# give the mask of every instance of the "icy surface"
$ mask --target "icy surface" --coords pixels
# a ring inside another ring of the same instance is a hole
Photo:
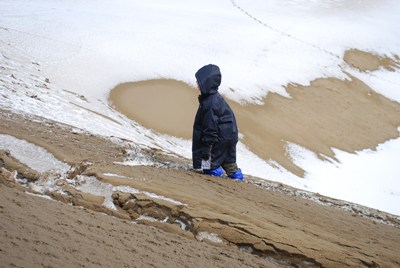
[[[68,165],[58,160],[50,153],[41,147],[35,145],[24,140],[18,139],[12,136],[0,134],[0,149],[9,151],[11,155],[22,163],[35,170],[39,172],[44,172],[55,171],[61,173],[68,171],[70,168]]]
[[[103,173],[103,175],[111,177],[125,178],[129,178],[128,177],[116,174],[110,173]]]
[[[218,235],[214,233],[204,232],[200,232],[196,235],[196,239],[200,241],[207,240],[208,240],[215,243],[222,243],[223,241],[219,237]]]
[[[134,188],[127,186],[114,186],[110,184],[102,182],[98,180],[94,177],[82,176],[78,176],[77,183],[75,187],[80,191],[88,193],[99,196],[103,196],[105,198],[103,204],[105,207],[116,210],[116,208],[113,203],[112,196],[113,192],[118,191],[128,193],[136,194],[140,193],[150,197],[151,198],[163,200],[177,205],[186,205],[173,199],[158,195],[154,193],[146,192],[142,192]]]
[[[172,203],[176,205],[183,205],[187,206],[186,205],[180,202],[167,197],[158,195],[153,193],[148,192],[144,192],[142,193],[149,197],[156,199],[158,199],[166,201]]]
[[[143,147],[151,147],[174,153],[187,158],[191,157],[191,142],[153,132],[128,119],[108,106],[107,97],[110,89],[122,82],[161,78],[176,79],[194,85],[194,72],[204,64],[213,63],[220,65],[223,74],[221,92],[233,100],[261,103],[268,92],[275,92],[287,96],[284,87],[289,82],[307,84],[315,78],[326,77],[344,78],[348,72],[390,99],[400,102],[400,71],[390,72],[382,69],[367,73],[361,73],[347,65],[342,59],[345,50],[354,48],[389,57],[400,54],[400,0],[312,0],[197,1],[163,0],[141,1],[120,0],[117,5],[105,0],[74,1],[24,0],[0,0],[0,108],[41,116],[76,127],[76,132],[87,131],[94,134],[119,137],[130,140]],[[351,155],[335,150],[339,163],[323,162],[307,151],[290,144],[288,150],[295,162],[308,172],[305,179],[297,177],[273,162],[260,159],[239,142],[238,149],[238,162],[245,174],[250,174],[364,204],[400,215],[395,205],[400,203],[400,186],[392,179],[400,176],[396,161],[400,155],[399,138],[382,144],[377,152],[364,151]],[[152,164],[142,159],[131,159],[131,164]],[[364,190],[355,192],[357,186]]]
[[[49,200],[53,200],[50,196],[43,194],[36,194],[29,192],[25,192],[26,194],[37,197],[43,198]]]
[[[92,194],[98,196],[102,196],[104,197],[103,206],[110,209],[116,210],[116,208],[113,202],[112,196],[113,190],[113,186],[110,184],[104,183],[98,180],[94,177],[82,176],[78,176],[78,185],[75,187],[79,190],[83,192]]]
[[[161,222],[161,220],[157,219],[156,218],[144,215],[140,215],[136,220],[136,221],[140,221],[143,220],[141,221],[157,222]]]

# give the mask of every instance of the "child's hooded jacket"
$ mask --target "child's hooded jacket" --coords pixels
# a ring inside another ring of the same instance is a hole
[[[203,67],[195,74],[201,93],[199,97],[199,107],[195,119],[193,129],[192,152],[193,168],[200,169],[201,167],[202,154],[212,146],[211,157],[211,169],[218,168],[223,163],[236,163],[236,144],[238,140],[238,132],[236,120],[233,112],[225,100],[218,92],[218,88],[221,83],[221,73],[219,67],[215,65],[210,64]]]

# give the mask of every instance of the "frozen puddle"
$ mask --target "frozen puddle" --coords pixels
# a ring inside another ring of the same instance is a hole
[[[70,166],[56,159],[53,155],[43,148],[35,145],[24,140],[18,139],[12,136],[0,134],[0,149],[9,151],[11,155],[22,163],[26,165],[34,170],[42,173],[52,171],[56,171],[62,173],[67,172],[70,168]]]

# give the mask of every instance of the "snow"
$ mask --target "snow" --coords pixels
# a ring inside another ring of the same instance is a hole
[[[219,64],[223,74],[221,93],[235,101],[261,103],[266,94],[273,92],[288,96],[283,87],[290,82],[306,85],[315,78],[326,77],[345,78],[348,72],[391,100],[400,102],[400,73],[382,70],[362,74],[348,65],[341,59],[346,49],[353,48],[391,57],[399,55],[400,37],[400,2],[395,0],[312,0],[271,0],[201,1],[163,0],[141,1],[121,0],[111,3],[105,0],[67,0],[61,1],[39,0],[0,0],[0,108],[41,116],[74,126],[77,131],[87,131],[95,134],[129,139],[142,147],[155,147],[190,159],[190,141],[158,134],[139,125],[109,107],[107,101],[108,92],[119,83],[160,78],[176,79],[194,85],[194,72],[206,63]],[[376,152],[368,150],[350,154],[334,149],[338,162],[321,161],[310,152],[294,144],[288,144],[288,153],[307,173],[304,179],[295,176],[274,162],[260,159],[240,142],[238,148],[238,162],[245,173],[286,183],[290,185],[371,206],[399,215],[400,187],[395,179],[400,173],[395,161],[400,152],[398,138],[381,144]],[[143,164],[137,158],[128,164]]]
[[[400,70],[398,69],[394,72],[389,72],[381,69],[372,73],[361,73],[354,70],[349,70],[349,73],[353,75],[368,85],[376,91],[380,93],[386,97],[394,101],[400,102]]]
[[[176,205],[180,205],[187,206],[179,201],[152,193],[148,192],[142,192],[136,189],[129,186],[114,186],[108,183],[105,183],[100,181],[94,177],[84,176],[78,176],[78,179],[76,183],[76,188],[81,191],[84,192],[99,196],[103,196],[104,198],[103,206],[111,209],[116,210],[116,208],[113,202],[112,197],[113,192],[119,191],[126,193],[138,194],[140,193],[145,195],[151,198],[156,199],[162,200]]]
[[[52,172],[55,174],[46,178],[42,178],[37,182],[30,184],[29,187],[38,192],[43,193],[48,190],[53,191],[58,191],[61,189],[57,185],[57,179],[61,177],[65,177],[66,172],[70,170],[70,166],[58,160],[50,153],[43,148],[24,140],[18,139],[12,136],[0,134],[0,150],[8,151],[11,155],[22,163],[39,172]],[[111,209],[116,210],[112,197],[113,192],[117,191],[135,194],[141,193],[151,198],[165,201],[177,205],[188,206],[178,201],[170,198],[146,191],[142,192],[134,188],[127,186],[115,186],[100,181],[93,177],[79,175],[76,180],[65,180],[70,184],[75,186],[78,190],[95,195],[104,197],[104,206]],[[111,173],[105,173],[103,175],[129,179],[130,178]],[[25,184],[28,182],[21,179],[21,183]]]
[[[179,201],[163,196],[158,195],[154,193],[147,192],[143,192],[143,194],[151,198],[157,199],[172,203],[176,205],[187,206],[187,205],[182,203]]]
[[[398,157],[400,150],[400,139],[394,140],[390,140],[379,146],[376,151],[370,150],[364,150],[356,154],[352,154],[336,149],[334,151],[336,156],[340,162],[336,162],[322,161],[317,158],[316,154],[295,144],[289,144],[288,149],[289,153],[293,158],[296,164],[306,169],[308,172],[303,181],[303,185],[299,182],[296,186],[299,188],[344,200],[364,205],[370,207],[391,212],[399,216],[400,210],[399,204],[400,196],[400,180],[399,182],[400,167],[398,164]]]
[[[200,241],[208,240],[209,241],[216,243],[223,243],[223,241],[217,234],[213,233],[206,232],[204,231],[205,232],[200,232],[196,235],[196,239]]]
[[[22,163],[35,170],[39,172],[49,172],[54,171],[61,172],[66,172],[71,168],[66,164],[58,160],[50,153],[44,149],[26,141],[18,139],[12,136],[0,134],[0,149],[9,151],[12,156],[17,159]]]
[[[43,194],[36,194],[29,192],[25,191],[26,194],[37,197],[43,198],[49,200],[53,200],[50,196]]]
[[[112,173],[103,173],[104,176],[114,177],[121,178],[126,178],[124,179],[128,178],[128,177]]]

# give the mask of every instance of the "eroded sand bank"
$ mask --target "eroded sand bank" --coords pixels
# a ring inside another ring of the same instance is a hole
[[[240,132],[244,135],[243,142],[255,153],[262,158],[274,160],[293,173],[300,176],[304,176],[304,171],[293,163],[287,156],[286,147],[288,142],[296,143],[320,155],[334,157],[332,147],[348,152],[353,152],[367,148],[374,149],[382,142],[400,136],[397,129],[400,124],[400,104],[390,100],[375,92],[366,84],[354,77],[350,76],[346,81],[334,78],[318,79],[314,81],[308,86],[289,85],[285,88],[292,98],[287,98],[274,93],[268,94],[264,101],[265,105],[257,105],[249,104],[243,105],[230,101],[230,105],[234,109],[239,125]],[[198,106],[197,97],[198,91],[184,83],[171,80],[152,80],[121,84],[110,92],[110,103],[118,110],[144,126],[162,133],[190,139],[194,117]],[[390,71],[399,66],[394,59],[380,57],[357,50],[348,50],[345,55],[344,60],[350,65],[362,71],[371,71],[383,67]]]

